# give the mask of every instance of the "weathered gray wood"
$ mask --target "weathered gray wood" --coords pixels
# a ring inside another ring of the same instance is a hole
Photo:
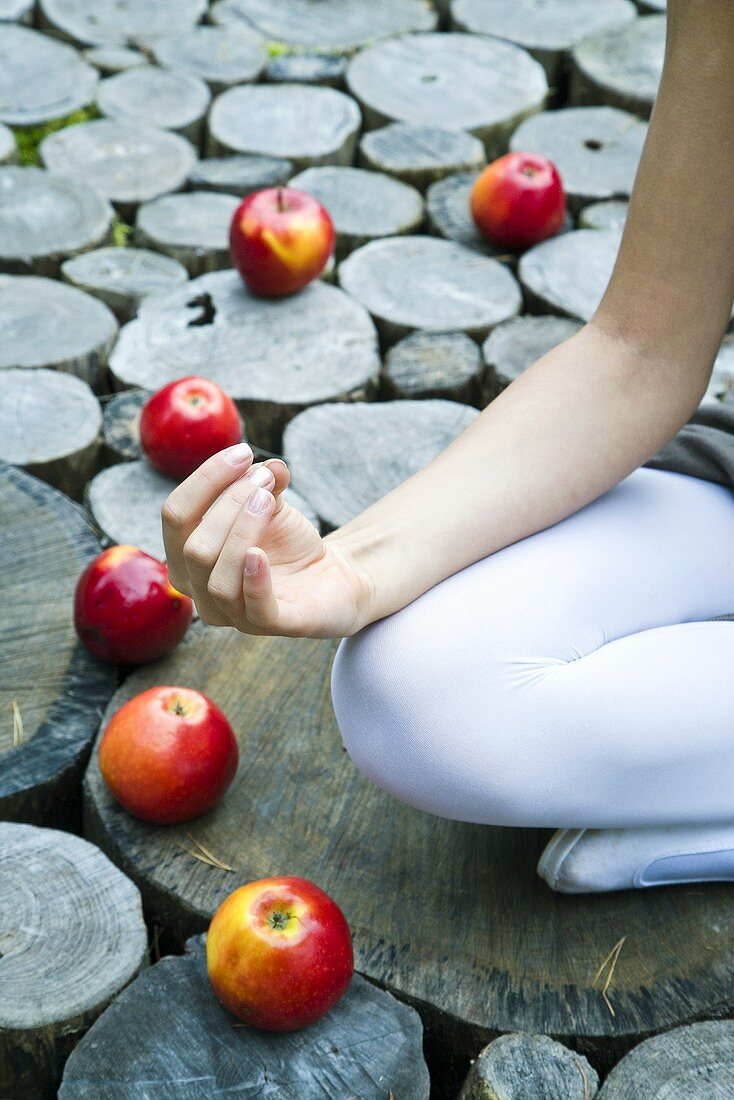
[[[213,92],[220,92],[231,85],[258,80],[268,58],[262,38],[236,27],[197,26],[183,33],[178,33],[152,40],[148,48],[158,64],[177,70],[187,72],[207,82]]]
[[[273,83],[299,83],[323,85],[338,88],[343,88],[347,64],[346,58],[342,55],[326,53],[298,51],[290,53],[279,54],[269,59],[264,71],[264,80]]]
[[[572,68],[570,90],[571,103],[577,105],[608,104],[649,118],[661,74],[664,53],[666,16],[662,15],[650,15],[638,18],[629,24],[593,35],[579,43],[572,52]]]
[[[248,294],[236,272],[225,271],[206,274],[175,290],[142,301],[137,319],[123,327],[109,366],[117,388],[137,386],[151,391],[187,374],[203,374],[216,382],[235,400],[244,418],[248,441],[277,453],[284,424],[303,408],[324,401],[365,399],[375,391],[380,367],[375,328],[364,308],[341,290],[317,280],[295,295],[280,299],[261,299]]]
[[[55,1096],[64,1061],[83,1033],[115,997],[147,964],[147,937],[138,889],[95,846],[72,834],[25,824],[0,823],[0,1087],[0,1096],[42,1100]]]
[[[531,249],[522,256],[518,269],[518,275],[530,307],[536,312],[558,313],[588,321],[596,310],[611,276],[622,233],[617,230],[590,230],[582,229],[545,241]]]
[[[371,403],[340,404],[326,403],[305,411],[293,419],[284,432],[283,451],[289,469],[320,517],[330,529],[341,526],[425,466],[476,418],[478,411],[467,405],[439,399],[418,401],[390,400]]]
[[[80,778],[100,716],[117,684],[117,670],[94,659],[76,638],[70,611],[78,575],[101,549],[81,510],[55,489],[12,466],[0,465],[0,512],[3,534],[0,543],[0,742],[0,819],[78,826]],[[4,993],[3,961],[0,957],[0,988]],[[0,920],[0,940],[7,929]]]
[[[647,124],[628,113],[615,108],[602,106],[571,108],[539,113],[523,122],[513,134],[510,143],[510,150],[539,153],[553,161],[561,176],[570,209],[577,213],[582,206],[597,200],[629,197],[647,132]]]
[[[308,169],[292,178],[289,185],[314,195],[325,207],[331,216],[336,232],[335,252],[337,261],[345,257],[349,252],[372,239],[410,233],[420,229],[423,221],[424,209],[423,198],[415,188],[383,174],[352,167],[325,166]]]
[[[207,977],[204,936],[190,940],[184,957],[167,957],[145,973],[107,1010],[67,1062],[59,1097],[67,1100],[137,1100],[147,1093],[152,1076],[161,1098],[176,1095],[187,1100],[210,1100],[232,1095],[330,1100],[358,1097],[362,1100],[386,1100],[389,1091],[402,1100],[428,1100],[429,1078],[422,1051],[422,1026],[417,1012],[355,974],[345,995],[323,1019],[299,1032],[278,1035],[236,1025],[235,1019],[218,1003]]]
[[[369,47],[352,59],[347,71],[347,85],[362,107],[366,129],[372,129],[391,121],[402,121],[470,131],[482,140],[489,157],[505,150],[509,135],[524,117],[543,107],[548,93],[547,81],[542,67],[523,50],[508,43],[476,35],[435,33],[408,35]]]
[[[113,314],[103,303],[75,288],[41,277],[0,275],[0,370],[10,367],[52,367],[78,376],[96,388],[117,332],[117,323]]]
[[[241,200],[238,196],[210,191],[192,191],[163,197],[141,205],[138,211],[134,237],[139,244],[164,253],[182,264],[191,275],[199,275],[206,272],[231,267],[229,248],[229,231],[231,220]]]
[[[196,153],[191,143],[180,135],[150,127],[129,124],[109,119],[97,119],[52,133],[43,139],[39,147],[40,157],[48,169],[59,174],[81,177],[116,205],[129,218],[139,204],[182,187],[196,160]]]
[[[350,164],[353,160],[361,118],[359,108],[352,98],[335,89],[301,84],[232,87],[215,98],[208,119],[209,137],[208,150],[210,154],[234,151],[289,159],[297,169],[317,164]]]
[[[124,461],[129,461],[142,458],[143,454],[140,442],[139,427],[140,416],[143,405],[150,395],[149,391],[138,389],[119,392],[104,403],[103,412],[103,440],[106,465]]]
[[[601,30],[626,24],[636,17],[636,9],[629,0],[554,0],[550,4],[545,0],[452,0],[451,7],[452,24],[457,29],[474,33],[491,35],[525,48],[543,65],[550,82],[557,85],[563,76],[571,48],[582,39]]]
[[[414,332],[397,343],[387,353],[382,379],[384,394],[390,398],[441,398],[473,404],[478,400],[482,363],[479,348],[474,340],[462,333],[456,332],[437,333],[429,332]]]
[[[599,1094],[599,1100],[674,1100],[729,1100],[734,1094],[734,1021],[729,1019],[700,1022],[677,1028],[649,1039],[635,1047],[610,1073]]]
[[[461,330],[481,340],[494,326],[519,312],[522,298],[516,279],[501,263],[449,241],[421,235],[406,237],[395,237],[371,242],[351,254],[338,268],[339,284],[367,308],[376,321],[384,343],[389,344],[415,329],[438,331]]]
[[[614,199],[591,204],[580,211],[578,218],[578,228],[622,230],[626,222],[628,207],[628,202],[624,200],[617,200]]]
[[[7,166],[0,168],[0,270],[8,272],[54,276],[59,274],[61,261],[65,258],[100,245],[108,239],[114,213],[109,203],[92,188],[80,180],[56,176],[42,169],[31,167]]]
[[[14,134],[10,128],[0,122],[0,164],[14,163],[18,158],[18,153]]]
[[[267,39],[294,46],[349,53],[371,42],[410,31],[430,31],[436,26],[436,14],[428,0],[370,0],[369,5],[362,0],[319,0],[318,4],[304,4],[299,0],[219,0],[212,5],[211,15],[215,23],[242,26],[260,33]]]
[[[549,315],[537,317],[525,315],[506,322],[496,327],[482,346],[482,354],[486,369],[482,384],[482,406],[487,404],[539,358],[578,331],[582,326],[581,322],[568,318]]]
[[[170,70],[154,65],[143,65],[134,67],[103,80],[98,87],[96,101],[100,112],[105,116],[135,126],[150,126],[178,132],[198,146],[202,135],[203,121],[211,100],[211,93],[206,83],[191,73]]]
[[[3,23],[0,38],[0,121],[12,126],[30,126],[67,115],[93,102],[98,79],[97,69],[81,60],[76,50],[29,28]]]
[[[397,122],[363,134],[359,146],[359,162],[367,168],[383,172],[409,183],[423,191],[432,183],[448,175],[463,171],[477,171],[486,164],[486,153],[480,140],[471,134],[458,130],[447,130],[437,126]]]
[[[0,0],[0,22],[17,22],[28,24],[32,23],[34,9],[35,7],[35,0]]]
[[[195,24],[206,10],[207,0],[155,0],[155,4],[147,0],[96,0],[92,4],[87,0],[39,0],[41,21],[63,36],[83,45],[135,44],[136,40],[179,32]]]
[[[83,51],[84,58],[104,75],[112,75],[146,63],[146,56],[139,50],[123,46],[112,45],[106,46],[102,45],[90,48]]]
[[[148,295],[172,288],[187,281],[188,274],[184,266],[177,261],[159,252],[129,247],[111,247],[94,250],[66,261],[61,268],[62,277],[71,284],[99,298],[109,306],[121,321],[128,321],[134,316],[141,300]]]
[[[597,1095],[599,1083],[598,1075],[586,1058],[572,1051],[545,1035],[526,1033],[516,1033],[501,1036],[488,1045],[481,1053],[473,1065],[457,1100],[562,1100],[593,1100]]]
[[[2,373],[3,400],[0,404],[0,460],[20,467],[73,497],[79,498],[85,484],[94,471],[100,444],[102,415],[99,403],[87,383],[66,373],[42,369],[33,370],[11,369]]]
[[[470,194],[479,173],[475,171],[456,174],[437,181],[428,188],[426,213],[427,227],[435,234],[455,242],[472,250],[502,261],[514,270],[522,250],[513,250],[490,242],[477,228],[472,218],[470,208]],[[567,232],[573,228],[573,219],[568,213],[558,234]]]
[[[257,190],[285,184],[293,174],[293,164],[287,159],[252,155],[235,155],[202,159],[196,163],[189,174],[188,185],[191,189],[217,191],[236,194],[243,197]]]
[[[161,509],[166,499],[177,483],[159,473],[144,459],[120,462],[101,471],[87,484],[86,505],[93,520],[106,542],[136,546],[159,559],[165,559],[161,530]],[[284,495],[286,500],[300,511],[318,528],[317,514],[300,493],[288,487]],[[137,436],[137,422],[132,426]],[[256,461],[263,460],[256,453]]]
[[[316,882],[339,902],[355,932],[356,970],[417,1003],[435,1041],[459,1057],[474,1055],[500,1032],[543,1031],[586,1052],[601,1071],[644,1036],[707,1013],[732,1011],[731,952],[734,922],[731,885],[709,883],[701,891],[685,886],[568,896],[549,890],[535,870],[548,831],[477,826],[437,817],[402,804],[358,772],[346,754],[335,723],[328,684],[337,641],[243,635],[231,629],[191,629],[183,643],[160,664],[133,673],[113,702],[114,706],[151,685],[180,682],[205,692],[223,709],[240,739],[239,777],[211,814],[180,827],[151,828],[119,811],[104,788],[94,761],[85,778],[86,829],[141,887],[151,915],[183,936],[205,930],[212,912],[234,886],[286,868]],[[376,496],[388,492],[387,466],[373,435],[368,456],[349,454],[345,432],[345,468],[372,463]],[[232,875],[206,865],[178,846],[192,847],[187,831],[235,871]],[[625,932],[626,937],[606,991],[614,1016],[600,992],[609,972],[595,973]],[[406,933],[406,914],[420,913],[420,935]],[[416,432],[417,443],[427,460],[430,441]],[[420,411],[429,402],[399,402]],[[449,429],[444,415],[437,435]]]

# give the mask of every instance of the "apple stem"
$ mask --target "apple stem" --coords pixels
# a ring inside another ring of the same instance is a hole
[[[285,209],[285,204],[283,198],[283,189],[281,185],[277,189],[277,208],[279,212],[283,212]]]

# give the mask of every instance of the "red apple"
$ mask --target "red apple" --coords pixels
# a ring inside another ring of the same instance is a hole
[[[133,697],[117,710],[104,730],[99,749],[99,768],[105,783],[112,794],[128,812],[144,821],[157,824],[175,824],[197,817],[214,806],[229,786],[235,774],[238,761],[238,748],[231,726],[219,708],[202,693],[185,687],[163,686],[149,689]]]
[[[269,1031],[290,1031],[309,1026],[326,1013],[345,993],[351,981],[354,963],[350,930],[341,909],[322,889],[306,879],[293,876],[263,878],[238,888],[224,900],[214,914],[206,937],[207,972],[218,999],[231,1013],[252,1026]]]
[[[307,192],[291,188],[278,187],[260,190],[247,196],[236,210],[231,221],[229,241],[232,261],[250,291],[254,294],[265,297],[277,297],[299,290],[321,274],[334,247],[335,236],[333,224],[327,211],[318,200]]]
[[[215,383],[205,378],[191,376],[174,381],[152,395],[143,406],[140,419],[140,434],[142,449],[150,462],[158,471],[178,480],[186,478],[207,459],[218,451],[242,441],[242,423],[236,406],[229,396]]]
[[[193,615],[192,599],[178,591],[170,584],[166,565],[134,546],[118,545],[101,552],[84,570],[76,585],[74,604],[74,622],[79,638],[95,656],[114,663],[137,664],[154,661],[174,648],[185,635]]]
[[[562,227],[566,212],[566,197],[560,176],[554,164],[544,156],[527,152],[514,152],[505,155],[490,163],[479,175],[472,188],[470,199],[471,215],[479,230],[492,242],[503,247],[521,249],[529,247],[555,234]]]

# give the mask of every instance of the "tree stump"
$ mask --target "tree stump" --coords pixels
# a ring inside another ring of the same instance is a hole
[[[571,211],[576,213],[585,205],[598,200],[629,197],[647,132],[647,124],[627,113],[611,107],[584,107],[544,112],[528,119],[517,128],[510,141],[510,149],[538,153],[552,160],[560,173]]]
[[[106,465],[143,458],[139,432],[139,422],[143,404],[151,396],[150,392],[140,389],[124,390],[113,396],[104,404],[103,415],[103,437]]]
[[[135,314],[142,299],[150,294],[173,288],[187,281],[188,273],[183,265],[159,252],[129,247],[111,247],[94,250],[66,261],[61,268],[62,277],[69,283],[101,299],[124,322],[130,320]]]
[[[10,128],[0,122],[0,164],[5,164],[14,163],[17,159],[18,153],[14,134]]]
[[[75,49],[26,27],[3,23],[0,38],[0,121],[12,126],[27,127],[65,116],[93,102],[99,74],[92,66],[82,61]]]
[[[289,186],[309,192],[325,206],[333,221],[336,233],[335,253],[337,261],[343,259],[349,252],[373,239],[410,233],[420,229],[423,221],[424,207],[422,196],[415,188],[382,174],[351,167],[324,166],[308,169],[292,178]]]
[[[0,818],[52,824],[76,825],[79,811],[79,782],[102,711],[117,685],[117,670],[94,659],[77,640],[72,620],[73,592],[80,573],[101,549],[80,509],[55,490],[15,467],[0,465],[0,510],[4,533],[0,545],[0,604],[3,608],[0,671]]]
[[[104,304],[77,289],[49,279],[32,276],[0,276],[0,370],[10,367],[51,367],[77,376],[96,388],[117,332],[117,324],[113,314]]]
[[[247,440],[259,447],[278,453],[283,426],[301,409],[325,401],[366,399],[376,390],[380,367],[375,328],[364,307],[337,288],[316,280],[296,294],[282,299],[262,299],[249,294],[236,272],[224,271],[204,275],[165,295],[157,295],[142,302],[136,319],[123,328],[109,365],[117,388],[138,387],[152,391],[187,374],[202,374],[218,384],[235,400],[244,418]]]
[[[17,22],[28,24],[32,23],[33,12],[35,5],[35,0],[0,0],[0,22]]]
[[[208,0],[158,0],[152,5],[149,0],[96,0],[92,6],[85,0],[40,0],[40,12],[41,22],[63,36],[83,45],[135,44],[138,39],[156,37],[181,31],[196,24],[206,9]]]
[[[156,471],[144,458],[138,460],[120,462],[101,471],[87,484],[86,503],[90,514],[105,540],[110,543],[136,546],[160,560],[166,559],[161,530],[161,509],[166,499],[177,483]],[[300,493],[288,487],[284,494],[286,501],[305,515],[319,529],[318,516]],[[137,435],[137,422],[132,427]]]
[[[210,155],[233,151],[288,159],[299,169],[318,164],[350,164],[353,160],[361,118],[358,106],[350,97],[335,89],[301,84],[241,86],[223,92],[214,100],[208,120],[209,136],[208,151]]]
[[[360,163],[370,169],[386,173],[425,191],[432,182],[462,171],[478,171],[487,163],[483,144],[471,134],[458,130],[447,130],[437,126],[406,123],[393,123],[382,128],[365,133],[360,140],[359,151]]]
[[[218,93],[232,85],[259,80],[267,59],[263,40],[236,27],[197,26],[189,31],[151,40],[149,49],[158,64],[172,69],[189,73],[206,82],[214,93]]]
[[[384,393],[389,398],[440,398],[472,404],[478,400],[482,363],[478,346],[474,340],[462,333],[454,332],[440,333],[414,332],[393,346],[387,353],[382,379]]]
[[[147,937],[138,890],[97,848],[78,837],[58,830],[5,822],[0,824],[0,975],[0,1095],[28,1100],[54,1098],[64,1061],[82,1034],[147,963]]]
[[[537,312],[556,313],[588,321],[595,311],[610,279],[622,234],[614,230],[577,230],[541,243],[524,254],[519,263],[518,274],[530,308]]]
[[[312,879],[335,898],[353,928],[357,971],[415,1003],[436,1042],[459,1056],[474,1056],[489,1040],[506,1031],[540,1031],[582,1048],[602,1071],[642,1037],[712,1011],[732,1011],[731,948],[734,926],[731,886],[712,883],[697,891],[686,885],[598,894],[566,895],[551,891],[536,873],[536,863],[549,831],[488,827],[439,818],[401,803],[361,775],[347,756],[333,718],[329,687],[335,640],[249,636],[230,630],[200,627],[157,666],[136,670],[116,695],[106,717],[133,695],[157,683],[182,684],[204,691],[223,709],[239,737],[240,763],[237,777],[218,806],[204,817],[182,826],[150,828],[126,814],[104,789],[94,757],[85,777],[86,829],[139,885],[152,914],[182,938],[205,929],[215,908],[237,884],[283,871]],[[606,991],[615,1016],[602,995],[608,971],[595,981],[597,970],[624,934],[624,941]],[[188,833],[234,870],[231,874],[198,860]],[[388,466],[376,451],[372,434],[370,453],[381,495],[389,490]],[[419,922],[406,921],[406,897]]]
[[[192,145],[180,135],[154,128],[128,124],[109,119],[98,119],[61,130],[44,138],[39,147],[41,159],[47,168],[61,175],[82,177],[115,205],[126,219],[132,219],[138,204],[182,188],[196,160],[196,153]]]
[[[294,171],[293,164],[286,159],[263,156],[247,155],[236,155],[202,159],[196,163],[189,174],[188,185],[190,189],[216,191],[236,194],[242,197],[260,189],[283,185],[290,179]]]
[[[360,103],[367,129],[373,129],[393,120],[469,131],[481,139],[490,158],[505,150],[508,137],[522,119],[543,107],[549,89],[543,68],[523,50],[508,43],[476,35],[434,33],[408,35],[366,48],[351,61],[347,71],[347,87]]]
[[[185,1096],[187,1100],[209,1100],[227,1095],[312,1098],[386,1100],[389,1092],[403,1100],[428,1100],[429,1078],[422,1051],[422,1027],[417,1012],[355,974],[345,996],[320,1020],[300,1032],[275,1034],[243,1026],[218,1003],[207,976],[204,937],[190,939],[184,957],[166,957],[139,977],[107,1010],[67,1062],[59,1100],[96,1100],[104,1094],[106,1100],[138,1100],[153,1075],[162,1096]]]
[[[299,83],[323,85],[340,89],[344,84],[347,62],[344,56],[326,53],[300,52],[280,54],[269,59],[264,71],[264,80],[273,83]]]
[[[470,406],[440,399],[416,401],[397,400],[352,404],[327,403],[301,413],[285,429],[283,446],[285,459],[299,486],[327,526],[334,529],[343,525],[429,463],[477,417],[478,411]]]
[[[582,326],[580,321],[550,315],[537,317],[528,315],[516,318],[496,327],[484,343],[482,353],[486,369],[481,395],[482,408],[495,397],[539,358],[577,332]]]
[[[597,1096],[599,1081],[597,1073],[586,1059],[546,1036],[527,1033],[501,1035],[483,1050],[472,1067],[457,1100],[556,1100],[593,1100]]]
[[[153,65],[140,65],[109,77],[101,82],[97,91],[97,106],[103,115],[132,126],[151,126],[180,133],[198,146],[202,137],[203,121],[211,100],[211,93],[206,83],[198,77],[189,73],[169,70]]]
[[[453,26],[458,30],[488,35],[510,42],[526,49],[543,65],[551,84],[557,86],[565,74],[569,55],[573,46],[583,38],[608,28],[627,24],[636,17],[636,8],[628,0],[556,0],[551,4],[536,0],[451,0],[451,14]]]
[[[139,50],[123,46],[110,45],[92,47],[83,51],[84,58],[104,75],[112,75],[146,63],[146,56]]]
[[[363,304],[375,319],[384,342],[388,345],[413,330],[445,331],[462,330],[477,339],[483,339],[495,325],[520,312],[521,294],[515,278],[501,263],[454,243],[427,236],[389,238],[371,242],[352,253],[338,268],[339,284],[350,294]]]
[[[142,205],[138,211],[134,239],[140,244],[164,253],[182,264],[191,275],[200,275],[206,272],[231,267],[229,248],[229,231],[231,220],[241,200],[238,196],[208,191],[193,191],[162,197]]]
[[[36,167],[7,166],[0,169],[0,269],[17,273],[58,276],[62,259],[97,246],[108,239],[113,217],[112,207],[95,190],[81,181],[57,176]]]
[[[211,15],[215,23],[245,27],[260,34],[266,39],[306,49],[325,49],[331,52],[350,53],[374,41],[411,31],[430,31],[436,27],[436,15],[431,5],[424,0],[372,0],[368,5],[361,0],[328,0],[304,6],[299,0],[220,0],[212,5]]]
[[[78,500],[85,484],[94,471],[99,450],[102,419],[99,403],[87,384],[79,379],[65,373],[43,369],[34,370],[10,369],[2,373],[3,400],[0,404],[0,460],[22,468]]]
[[[666,17],[662,15],[641,16],[627,25],[593,35],[579,43],[573,50],[570,93],[571,103],[576,105],[607,104],[649,118],[661,75],[664,54]]]
[[[581,210],[578,219],[579,228],[623,230],[626,221],[628,206],[628,202],[623,200],[610,200],[601,202],[593,203]]]
[[[709,1020],[673,1029],[649,1039],[635,1047],[612,1071],[599,1094],[599,1100],[665,1100],[669,1097],[691,1100],[729,1100],[734,1094],[734,1020]]]

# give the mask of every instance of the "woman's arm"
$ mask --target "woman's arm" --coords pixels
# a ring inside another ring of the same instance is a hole
[[[669,0],[666,62],[631,200],[627,222],[612,279],[596,314],[576,335],[537,361],[497,397],[434,461],[326,538],[323,543],[349,560],[366,581],[368,596],[355,629],[401,608],[441,580],[488,554],[560,521],[614,486],[662,447],[692,415],[705,392],[734,296],[734,0]]]

